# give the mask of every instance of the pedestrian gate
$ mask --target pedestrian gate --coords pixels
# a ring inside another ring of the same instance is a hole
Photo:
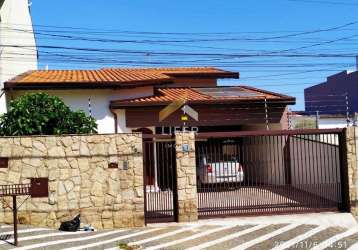
[[[172,222],[177,221],[177,196],[176,165],[176,160],[175,141],[173,138],[166,136],[151,136],[147,135],[143,142],[144,146],[144,176],[145,198],[145,219],[146,223],[161,222]]]

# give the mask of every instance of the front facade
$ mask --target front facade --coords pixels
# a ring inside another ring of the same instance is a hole
[[[121,123],[126,129],[143,128],[147,128],[151,129],[153,133],[167,134],[174,133],[175,130],[191,130],[197,132],[219,132],[243,130],[255,130],[266,129],[266,125],[272,129],[284,129],[286,124],[285,119],[286,105],[292,103],[292,98],[282,96],[245,86],[237,87],[204,87],[190,88],[186,87],[160,88],[156,88],[154,95],[146,98],[138,98],[127,100],[111,101],[111,108],[125,113],[125,120]],[[171,103],[181,99],[185,99],[187,104],[198,113],[198,120],[196,121],[189,116],[188,120],[184,122],[180,119],[183,112],[182,108],[176,111],[163,121],[159,121],[159,114],[161,110]],[[268,118],[265,117],[265,98],[266,98]]]
[[[27,72],[12,79],[5,84],[6,95],[9,100],[30,92],[45,92],[59,97],[74,110],[81,109],[96,119],[99,133],[126,133],[138,131],[157,134],[166,134],[181,130],[189,130],[206,132],[215,131],[226,131],[272,129],[283,129],[287,127],[286,110],[287,105],[295,103],[295,98],[246,86],[217,86],[217,80],[225,78],[239,78],[239,73],[226,71],[214,68],[202,67],[200,68],[107,68],[97,70],[55,70],[33,71]],[[159,119],[159,112],[169,104],[185,99],[185,103],[198,112],[198,121],[190,117],[184,122],[180,119],[183,112],[180,108],[161,122]]]
[[[49,197],[41,200],[28,200],[22,211],[22,220],[31,224],[57,227],[62,221],[80,212],[84,222],[102,228],[143,226],[147,222],[180,221],[194,221],[199,218],[303,212],[332,211],[349,211],[350,188],[355,192],[355,180],[347,179],[354,175],[357,166],[346,168],[350,164],[355,164],[356,155],[343,156],[347,152],[352,153],[353,133],[340,130],[309,131],[305,130],[273,130],[286,126],[286,106],[295,102],[294,98],[245,86],[217,86],[216,78],[238,78],[238,73],[211,68],[169,68],[163,69],[105,69],[93,71],[38,71],[28,72],[7,82],[5,86],[7,96],[10,100],[25,93],[43,91],[60,97],[74,109],[82,108],[97,119],[101,134],[108,124],[113,124],[108,133],[118,132],[122,134],[106,135],[12,137],[1,138],[0,157],[8,158],[8,167],[1,172],[0,184],[26,183],[29,177],[49,178]],[[193,115],[184,120],[181,106],[161,121],[159,113],[169,105],[182,102],[198,112],[198,119]],[[180,130],[201,132],[177,133],[173,136],[147,136],[132,132],[169,134]],[[9,214],[0,211],[0,220],[9,221]],[[32,206],[31,201],[41,205]]]

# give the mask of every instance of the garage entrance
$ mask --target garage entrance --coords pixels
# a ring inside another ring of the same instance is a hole
[[[343,130],[331,129],[329,130],[300,130],[278,131],[229,132],[211,133],[199,133],[196,137],[196,158],[198,202],[199,217],[219,217],[226,216],[310,212],[343,210],[347,209],[347,180],[344,179],[346,168],[343,149],[345,141]]]

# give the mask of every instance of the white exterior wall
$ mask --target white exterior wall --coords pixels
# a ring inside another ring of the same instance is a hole
[[[1,22],[0,23],[0,79],[0,93],[2,93],[3,83],[19,74],[23,73],[29,70],[33,70],[37,69],[37,53],[31,18],[28,4],[28,0],[5,0],[2,5],[0,11]],[[0,99],[0,114],[6,112],[6,99],[4,94]],[[6,47],[6,45],[17,46],[21,47]]]
[[[319,129],[337,128],[343,128],[347,127],[347,122],[346,118],[320,118],[319,121],[318,126],[319,124]]]
[[[346,118],[342,117],[335,117],[331,118],[325,117],[320,117],[318,121],[318,128],[320,129],[343,128],[347,127],[347,122]],[[316,126],[316,117],[314,116],[294,116],[290,118],[291,120],[292,127],[295,128],[297,124],[302,123],[299,125],[305,125],[306,122],[306,127],[311,127],[312,125]],[[351,120],[350,125],[353,125]]]
[[[131,132],[131,129],[126,127],[126,126],[125,109],[119,109],[119,110],[115,110],[115,111],[117,115],[117,132],[120,133],[126,133]]]
[[[32,91],[19,91],[7,92],[7,100],[11,96],[15,98],[26,93],[35,92],[44,92],[50,95],[58,96],[60,98],[73,110],[82,110],[89,115],[89,100],[90,98],[92,116],[96,119],[98,127],[98,133],[104,134],[109,133],[115,133],[115,124],[114,116],[109,108],[110,101],[116,100],[126,99],[141,96],[149,96],[153,94],[153,87],[137,87],[139,88],[125,90],[101,89],[96,89],[88,90],[84,89],[78,90],[54,90]],[[124,110],[114,110],[117,114],[117,125],[118,133],[124,133],[131,132],[131,129],[127,128],[125,122],[125,114]]]

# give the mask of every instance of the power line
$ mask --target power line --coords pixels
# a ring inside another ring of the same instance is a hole
[[[358,22],[350,22],[342,25],[324,29],[323,28],[306,31],[292,32],[252,32],[186,33],[106,30],[81,28],[71,28],[44,26],[35,26],[36,39],[49,38],[49,42],[41,41],[38,47],[29,46],[16,46],[19,48],[27,50],[38,51],[42,62],[65,66],[73,64],[80,68],[86,65],[92,65],[96,67],[104,65],[136,66],[211,66],[229,68],[244,68],[246,73],[255,72],[270,72],[266,75],[250,76],[241,79],[264,79],[268,77],[275,77],[322,72],[336,71],[342,67],[346,68],[354,64],[344,63],[343,59],[352,59],[355,55],[351,47],[344,48],[355,41],[358,34],[332,39],[330,35],[334,31],[342,31]],[[311,83],[306,82],[282,83],[283,78],[278,79],[282,82],[267,84],[249,84],[260,87],[275,87],[296,86],[301,87],[315,84],[310,77],[301,79],[310,79]],[[277,50],[250,49],[249,45],[260,43],[276,48],[278,45],[287,46],[291,43],[300,43],[305,46],[296,46],[292,48]],[[144,44],[149,47],[141,50],[122,47],[118,48],[105,48],[98,46],[98,42],[110,44]],[[240,49],[235,47],[225,48],[221,46],[217,47],[209,44],[202,46],[194,43],[209,43],[230,43],[245,44],[244,48]],[[10,54],[1,59],[5,61],[21,62],[26,59],[26,54],[20,55]],[[92,43],[97,45],[80,46],[69,46],[78,41]],[[65,46],[58,46],[58,39],[69,39]],[[337,46],[328,48],[316,48],[337,42]],[[326,62],[322,59],[340,59],[340,62]],[[8,31],[23,32],[26,28],[21,29],[8,29]],[[5,44],[4,48],[17,47],[11,44]],[[183,47],[183,51],[175,49],[171,47]],[[130,36],[136,36],[143,37],[137,39]],[[218,53],[216,49],[225,50]],[[328,33],[324,37],[320,35],[324,33]],[[117,33],[120,38],[113,37]],[[311,36],[316,33],[321,34],[316,36]],[[257,34],[271,34],[269,36]],[[109,36],[102,36],[109,33]],[[52,45],[53,40],[56,44]],[[281,71],[275,74],[271,73]]]
[[[198,42],[221,41],[257,41],[272,40],[286,38],[294,37],[311,34],[334,31],[337,30],[357,24],[358,24],[358,20],[353,22],[350,22],[339,26],[323,29],[318,29],[302,32],[284,35],[267,37],[255,38],[223,38],[199,39],[177,40],[147,40],[139,41],[127,40],[105,39],[99,39],[84,37],[73,36],[67,35],[52,34],[36,31],[12,28],[12,30],[20,31],[25,32],[33,32],[36,34],[59,37],[74,39],[80,39],[89,41],[112,42],[117,42],[124,43],[128,42],[145,43],[152,42],[175,43],[179,43]],[[159,33],[162,34],[174,34],[172,33]]]
[[[307,31],[288,30],[264,31],[243,31],[237,32],[239,31],[217,32],[165,32],[147,31],[125,30],[111,29],[107,29],[102,27],[98,28],[80,27],[69,26],[49,25],[36,24],[28,25],[30,24],[8,23],[1,23],[4,25],[32,27],[50,28],[57,29],[62,29],[61,32],[74,32],[78,33],[80,29],[81,30],[87,33],[91,33],[89,32],[92,31],[98,34],[109,33],[111,34],[116,33],[122,34],[124,33],[129,34],[154,35],[152,34],[159,35],[216,35],[249,34],[261,34],[284,33],[289,33],[294,32],[299,34],[297,35],[308,33],[316,33],[330,31],[347,27],[357,23],[358,21],[353,21],[348,23],[334,27],[326,28],[322,29],[318,29]],[[287,0],[290,1],[296,1],[294,0]],[[68,30],[62,30],[66,28]],[[291,36],[295,34],[291,34]]]
[[[350,6],[358,6],[358,4],[356,3],[349,2],[345,2],[339,1],[341,2],[333,1],[317,0],[287,0],[291,2],[296,2],[311,3],[326,4],[337,5]]]
[[[3,44],[2,47],[21,48],[31,48],[58,49],[78,51],[104,52],[109,53],[117,53],[137,55],[146,55],[144,56],[153,55],[166,55],[173,56],[171,55],[190,56],[220,56],[230,58],[243,57],[285,57],[296,58],[294,57],[305,58],[311,57],[320,58],[325,58],[329,57],[336,58],[351,58],[355,56],[355,53],[348,54],[344,53],[340,54],[330,53],[302,53],[300,54],[296,53],[290,54],[275,52],[271,52],[266,54],[254,53],[251,54],[247,53],[216,53],[182,52],[170,52],[137,50],[121,49],[112,49],[81,47],[56,46],[52,45],[41,45],[37,46],[23,45],[19,45]]]

